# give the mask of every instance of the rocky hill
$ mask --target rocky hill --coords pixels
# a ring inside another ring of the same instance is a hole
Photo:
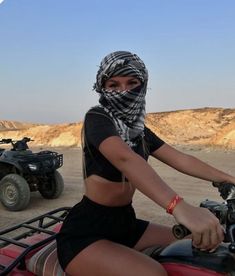
[[[25,123],[21,122],[13,121],[0,120],[0,131],[13,130],[19,130],[26,129],[37,125],[39,124]]]
[[[198,146],[221,147],[225,149],[235,149],[235,109],[211,108],[201,108],[203,109],[180,110],[178,111],[151,113],[147,114],[146,119],[146,124],[158,135],[169,143],[175,145],[183,145]],[[17,122],[5,121],[0,121],[0,138],[8,138],[19,139],[26,136],[31,138],[35,141],[30,144],[32,146],[36,146],[59,147],[57,146],[73,147],[80,146],[81,142],[81,134],[82,122],[67,124],[49,125],[29,124]]]
[[[203,146],[222,147],[228,149],[235,149],[235,109],[209,108],[204,108],[202,109],[184,110],[169,112],[154,113],[148,114],[146,122],[149,127],[161,137],[170,143],[176,145],[194,145]]]

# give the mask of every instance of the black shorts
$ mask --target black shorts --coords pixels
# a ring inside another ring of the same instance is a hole
[[[110,207],[101,205],[94,202],[85,196],[84,196],[82,200],[72,208],[67,216],[59,233],[57,236],[57,247],[59,263],[64,270],[71,260],[80,252],[85,248],[96,241],[104,239],[108,240],[133,248],[141,237],[148,226],[149,222],[142,220],[136,218],[134,210],[131,203],[125,206],[117,207]]]

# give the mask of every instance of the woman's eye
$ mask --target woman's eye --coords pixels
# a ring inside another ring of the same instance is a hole
[[[129,87],[134,88],[140,85],[139,81],[132,81],[129,83]]]
[[[112,84],[108,86],[112,88],[118,86],[116,84]]]
[[[137,79],[133,79],[129,81],[129,84],[138,85],[140,84],[140,81]]]
[[[107,88],[109,89],[113,89],[117,88],[117,85],[115,84],[110,84],[110,86],[109,84]]]

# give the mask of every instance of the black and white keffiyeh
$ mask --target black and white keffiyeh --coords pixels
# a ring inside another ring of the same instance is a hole
[[[94,86],[95,91],[99,93],[100,97],[99,101],[101,105],[109,114],[113,118],[117,128],[121,137],[128,145],[133,146],[136,144],[136,137],[143,137],[145,112],[145,97],[147,88],[148,74],[147,70],[142,60],[135,54],[124,51],[117,51],[106,56],[101,62],[96,78],[96,82]],[[132,90],[117,92],[119,91],[106,91],[104,88],[105,81],[114,76],[130,76],[138,78],[141,82],[141,85]]]

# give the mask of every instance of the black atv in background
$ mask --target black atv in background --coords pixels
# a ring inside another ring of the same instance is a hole
[[[64,185],[62,175],[56,170],[63,165],[63,155],[52,151],[42,151],[34,153],[29,149],[27,143],[33,140],[25,136],[22,140],[13,141],[12,139],[4,139],[0,140],[0,144],[11,144],[11,149],[4,149],[0,148],[0,201],[9,211],[18,211],[26,208],[30,200],[30,192],[35,191],[39,191],[42,196],[47,199],[54,199],[59,197],[63,191]]]

